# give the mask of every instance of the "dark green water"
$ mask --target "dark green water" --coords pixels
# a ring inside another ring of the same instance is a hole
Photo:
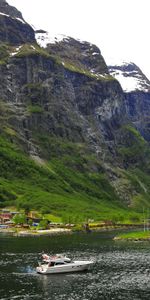
[[[31,299],[54,300],[94,300],[104,299],[138,300],[145,299],[150,300],[150,242],[140,243],[114,242],[102,234],[96,234],[80,234],[63,236],[35,238],[25,238],[5,237],[0,234],[0,300],[10,299],[25,300]],[[96,263],[91,271],[83,273],[79,273],[60,275],[40,275],[35,273],[35,268],[40,257],[42,250],[49,253],[64,253],[68,256],[74,259],[94,259]]]

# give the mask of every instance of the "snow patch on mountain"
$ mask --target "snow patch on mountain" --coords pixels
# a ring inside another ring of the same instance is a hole
[[[5,15],[3,16],[11,17],[9,15],[1,12],[0,11],[0,15]]]
[[[9,56],[15,56],[17,53],[18,55],[18,53],[22,47],[22,45],[20,46],[15,48],[13,52],[9,54],[11,55]]]
[[[120,83],[122,87],[122,88],[125,92],[140,91],[146,92],[150,92],[150,82],[147,78],[142,72],[134,63],[130,62],[124,62],[108,66],[110,74],[117,79]]]
[[[20,18],[14,18],[17,20],[23,23],[24,24],[26,23]]]
[[[37,42],[41,47],[46,48],[48,44],[53,44],[61,42],[63,40],[67,41],[68,39],[69,41],[69,37],[65,36],[66,35],[59,34],[55,36],[52,36],[47,32],[43,30],[38,30],[36,31],[35,32],[35,37]]]
[[[13,19],[17,20],[24,24],[26,23],[24,22],[23,19],[17,17],[15,18],[7,14],[0,12],[0,15],[2,15],[10,18]]]

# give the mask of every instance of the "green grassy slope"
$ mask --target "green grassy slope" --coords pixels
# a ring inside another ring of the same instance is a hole
[[[100,165],[93,156],[83,154],[81,150],[83,145],[73,145],[57,139],[57,143],[51,140],[51,156],[49,160],[45,161],[45,164],[40,166],[19,150],[15,144],[7,140],[1,136],[0,141],[0,189],[0,203],[1,207],[8,205],[15,205],[19,207],[23,207],[27,206],[31,209],[36,209],[45,213],[51,213],[65,220],[69,219],[74,220],[84,220],[87,218],[91,218],[95,220],[114,219],[114,220],[128,218],[134,213],[120,204],[120,202],[114,190],[110,184]],[[53,149],[54,142],[58,146]]]

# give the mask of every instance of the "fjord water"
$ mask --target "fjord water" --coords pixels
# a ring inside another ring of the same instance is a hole
[[[45,300],[97,300],[102,299],[123,300],[127,299],[132,300],[150,299],[150,242],[124,242],[114,241],[110,239],[111,233],[91,233],[89,234],[82,234],[66,235],[49,237],[23,238],[0,236],[0,300],[6,300],[10,299],[25,300],[31,299],[36,300],[40,299]],[[94,267],[90,271],[82,273],[51,275],[44,275],[36,274],[35,268],[43,250],[51,254],[60,253],[64,253],[68,256],[74,259],[93,259],[95,263]]]

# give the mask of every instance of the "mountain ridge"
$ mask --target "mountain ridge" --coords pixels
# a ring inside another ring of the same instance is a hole
[[[11,6],[4,0],[0,0],[0,28],[1,26],[0,35],[0,41],[4,43],[7,43],[11,45],[18,45],[22,43],[34,43],[35,41],[35,36],[34,31],[30,25],[26,23],[22,16],[22,15],[15,7]]]
[[[150,98],[150,82],[148,79],[142,72],[135,64],[130,62],[131,63],[123,62],[125,63],[121,63],[114,65],[112,65],[108,67],[111,75],[115,77],[120,83],[121,84],[125,94],[126,111],[129,118],[132,123],[147,141],[149,142],[149,130],[150,122],[149,124]]]
[[[6,1],[7,0],[0,0],[0,14],[2,14],[10,17],[13,18],[23,20],[21,21],[25,22],[20,11],[17,10],[14,6],[10,6]]]

